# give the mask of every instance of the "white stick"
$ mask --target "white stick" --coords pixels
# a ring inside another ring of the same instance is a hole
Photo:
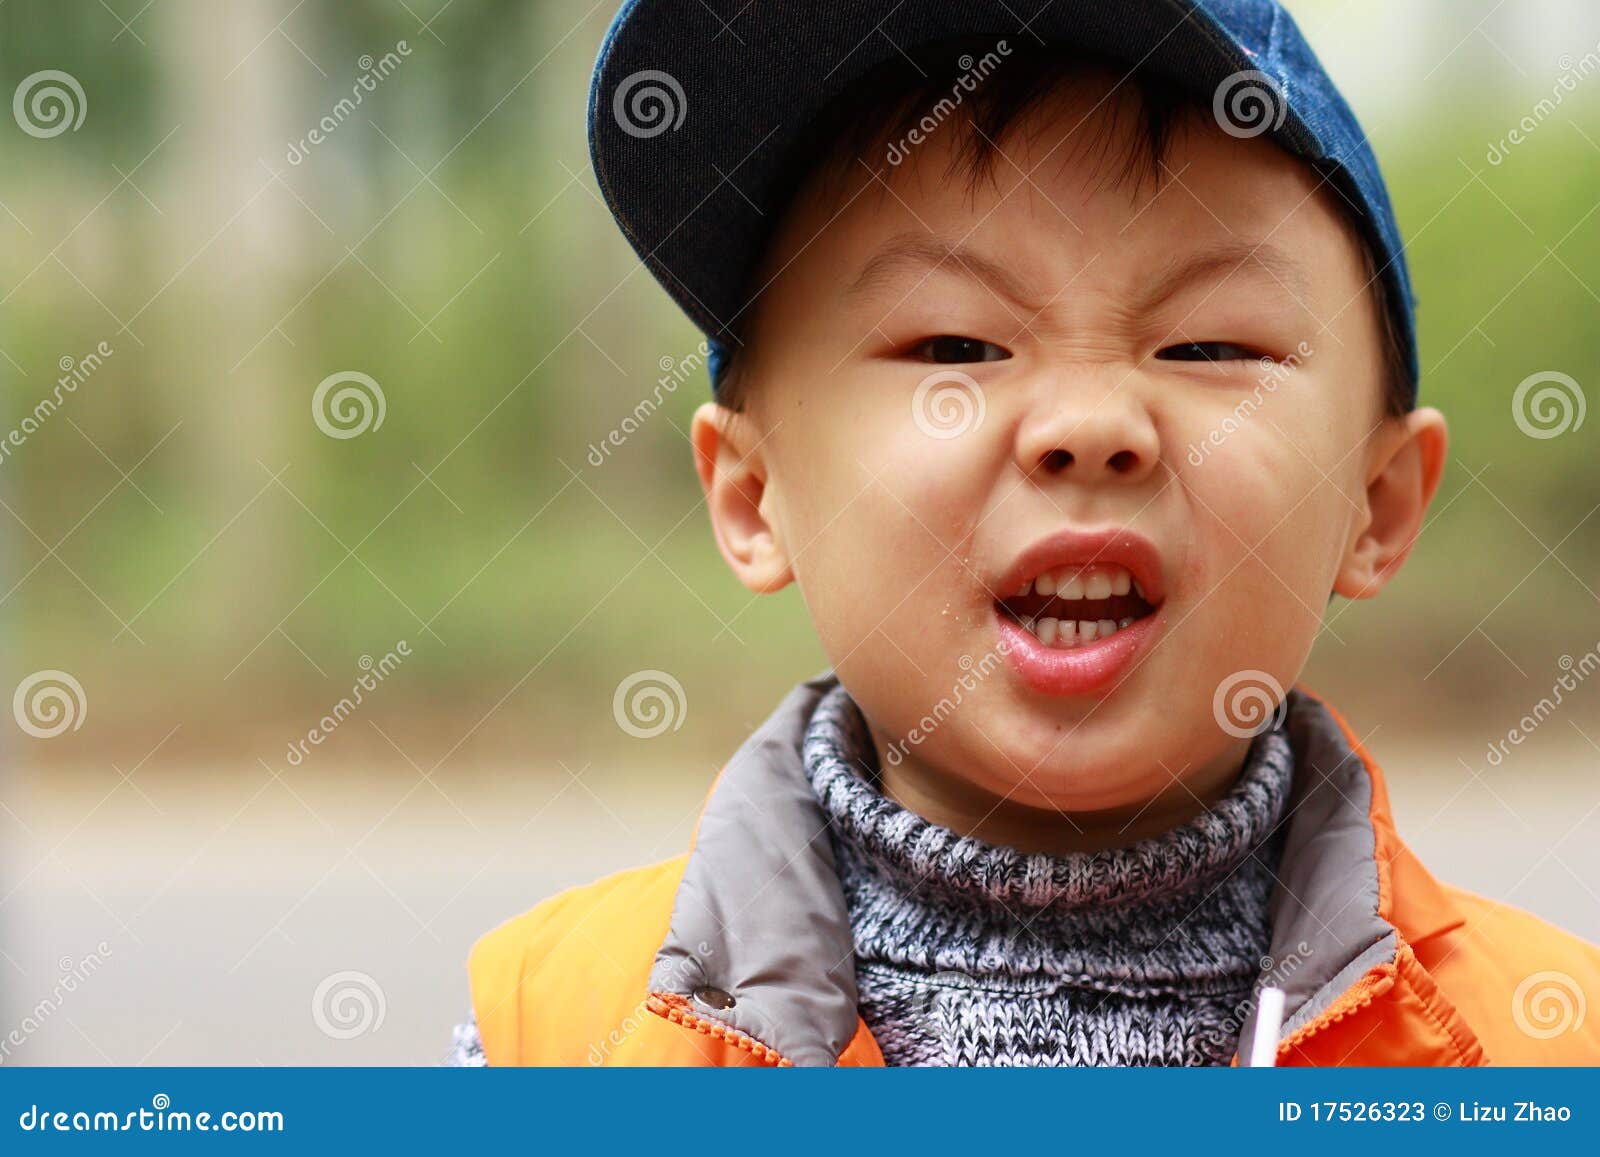
[[[1249,1062],[1249,1067],[1274,1067],[1284,1013],[1285,993],[1281,989],[1268,986],[1261,990],[1258,1003],[1257,1015]]]

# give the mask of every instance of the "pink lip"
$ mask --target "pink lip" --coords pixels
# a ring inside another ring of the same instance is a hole
[[[993,589],[1003,598],[1011,597],[1022,585],[1046,571],[1072,565],[1088,565],[1094,563],[1113,563],[1125,567],[1139,583],[1148,601],[1158,608],[1166,596],[1161,555],[1149,538],[1127,529],[1111,529],[1099,531],[1079,531],[1067,529],[1043,538],[1027,548],[997,581]]]
[[[1109,638],[1069,648],[1048,647],[1024,627],[997,611],[997,616],[1005,656],[1012,668],[1034,691],[1051,696],[1087,695],[1113,688],[1166,626],[1166,612],[1159,610],[1117,631]]]
[[[1054,696],[1087,695],[1113,689],[1166,627],[1164,575],[1159,552],[1147,538],[1126,529],[1091,532],[1065,530],[1034,543],[1014,562],[994,589],[1008,597],[1040,573],[1070,565],[1113,562],[1128,569],[1156,610],[1105,639],[1067,649],[1048,646],[996,608],[1003,650],[1012,669],[1036,692]]]

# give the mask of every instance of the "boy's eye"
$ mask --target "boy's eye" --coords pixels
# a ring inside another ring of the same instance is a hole
[[[954,335],[941,335],[923,342],[912,351],[913,355],[927,361],[942,364],[961,364],[1004,360],[1011,357],[1009,351],[992,343],[976,339]]]
[[[1160,360],[1221,362],[1241,360],[1257,360],[1260,354],[1236,343],[1209,341],[1183,343],[1165,348],[1157,352],[1155,357]]]

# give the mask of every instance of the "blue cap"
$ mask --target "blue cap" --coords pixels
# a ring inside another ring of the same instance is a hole
[[[1017,43],[1057,43],[1134,65],[1175,84],[1212,108],[1220,126],[1238,136],[1266,135],[1316,168],[1349,204],[1373,253],[1414,396],[1418,371],[1412,291],[1398,228],[1378,164],[1359,123],[1292,19],[1276,0],[1050,0],[1042,7],[1002,0],[628,0],[616,17],[599,52],[589,100],[590,148],[600,190],[644,264],[708,338],[714,384],[749,306],[747,282],[793,189],[785,179],[790,152],[817,114],[847,86],[881,64],[929,42],[965,36],[1007,37]]]

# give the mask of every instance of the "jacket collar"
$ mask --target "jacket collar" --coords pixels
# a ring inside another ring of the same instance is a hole
[[[785,1062],[812,1066],[837,1064],[846,1052],[877,1054],[859,1019],[852,936],[824,814],[805,775],[800,754],[804,730],[820,698],[837,683],[831,672],[796,687],[730,760],[714,785],[698,825],[665,939],[649,978],[653,1003],[760,1045]],[[1448,895],[1398,839],[1381,773],[1340,717],[1311,693],[1299,688],[1289,693],[1287,725],[1297,764],[1278,883],[1270,903],[1273,936],[1262,979],[1287,993],[1282,1056],[1313,1049],[1313,1036],[1402,987],[1405,998],[1388,1011],[1409,1015],[1421,1057],[1434,1048],[1449,1059],[1471,1059],[1476,1041],[1417,966],[1410,948],[1464,923]],[[1251,1039],[1254,1009],[1242,1010],[1241,1041]]]

